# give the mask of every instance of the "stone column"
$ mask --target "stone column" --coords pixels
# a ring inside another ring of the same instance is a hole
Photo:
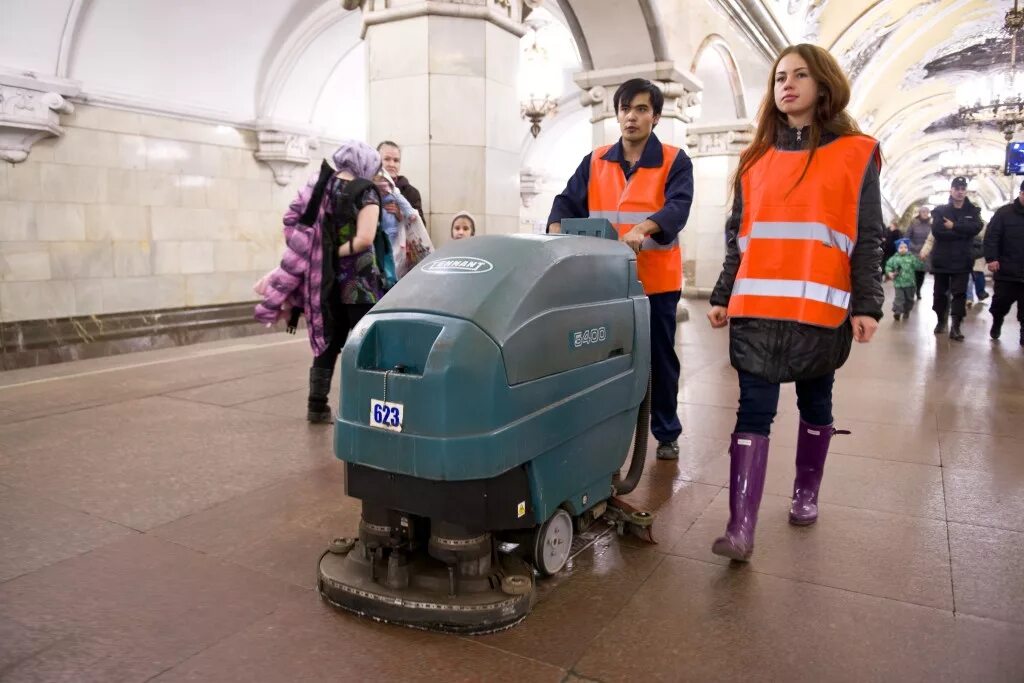
[[[447,242],[453,214],[464,209],[477,216],[477,235],[517,232],[519,220],[519,147],[522,131],[516,85],[520,37],[526,32],[521,22],[522,2],[507,0],[368,0],[364,5],[364,37],[368,45],[369,117],[369,142],[374,145],[385,138],[398,142],[403,148],[403,174],[422,192],[427,223],[436,244]]]
[[[684,295],[691,297],[707,297],[716,283],[725,254],[724,228],[731,206],[731,178],[738,164],[740,152],[752,141],[753,127],[748,123],[738,122],[726,125],[691,127],[688,139],[689,152],[693,160],[696,189],[694,201],[687,228],[684,232]]]

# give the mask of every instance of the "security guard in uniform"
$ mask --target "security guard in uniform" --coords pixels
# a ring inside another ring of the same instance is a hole
[[[651,430],[658,442],[657,458],[671,460],[678,459],[678,438],[682,429],[676,410],[680,364],[675,352],[676,308],[681,294],[682,266],[678,235],[687,222],[693,197],[693,165],[683,150],[660,142],[653,131],[660,118],[664,100],[661,90],[650,81],[637,78],[625,82],[616,90],[613,100],[622,136],[617,143],[599,148],[584,158],[562,193],[555,198],[548,221],[548,232],[558,232],[563,218],[606,218],[615,226],[621,240],[637,252],[639,277],[650,302],[651,314],[652,396]]]
[[[950,340],[964,341],[961,324],[966,314],[966,291],[974,261],[974,241],[984,226],[979,209],[967,197],[967,180],[963,176],[952,179],[948,204],[936,206],[932,212],[932,233],[934,244],[930,257],[934,283],[933,309],[938,319],[934,332],[938,335],[947,331],[947,319],[952,308],[952,326],[948,328]]]

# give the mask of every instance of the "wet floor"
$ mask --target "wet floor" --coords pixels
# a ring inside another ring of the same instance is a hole
[[[547,583],[531,616],[513,630],[477,638],[437,635],[368,622],[327,608],[314,592],[316,561],[330,537],[356,532],[359,504],[343,495],[343,467],[331,454],[331,429],[304,422],[309,349],[301,339],[277,335],[0,373],[0,681],[324,681],[328,680],[703,681],[1020,681],[1024,678],[1024,361],[1016,323],[1008,320],[999,345],[988,341],[988,312],[971,310],[962,345],[932,335],[932,312],[920,309],[901,323],[885,319],[874,343],[857,347],[836,383],[836,421],[853,434],[836,438],[826,467],[820,522],[805,529],[787,524],[797,420],[793,388],[785,388],[773,435],[768,476],[753,562],[733,568],[708,550],[727,518],[728,443],[738,394],[723,331],[711,331],[703,320],[706,304],[691,301],[692,321],[680,326],[682,450],[678,464],[652,461],[631,503],[657,511],[656,546],[607,534],[574,557],[566,572]]]

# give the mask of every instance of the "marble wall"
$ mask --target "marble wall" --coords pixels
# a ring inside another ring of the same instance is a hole
[[[252,283],[278,262],[282,246],[280,226],[283,211],[321,159],[314,153],[310,168],[297,170],[287,188],[277,185],[269,168],[252,156],[257,144],[252,131],[79,104],[74,114],[61,118],[66,135],[36,143],[27,161],[17,164],[0,163],[0,322],[89,315],[253,300]]]

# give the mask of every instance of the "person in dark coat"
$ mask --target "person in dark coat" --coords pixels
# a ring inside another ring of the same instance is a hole
[[[709,322],[717,328],[729,325],[730,358],[739,375],[740,400],[730,446],[730,516],[725,535],[714,541],[712,552],[742,562],[752,554],[757,515],[764,484],[770,431],[777,409],[781,383],[795,381],[800,418],[793,497],[789,517],[792,525],[814,524],[818,514],[818,494],[829,444],[835,431],[832,410],[832,390],[836,370],[847,361],[853,341],[870,342],[882,315],[881,250],[884,226],[879,182],[880,158],[877,141],[862,134],[846,108],[851,95],[849,82],[834,58],[821,47],[803,44],[786,48],[774,64],[752,144],[743,152],[735,178],[732,211],[726,225],[726,258],[710,300]]]
[[[980,215],[980,209],[967,199],[967,180],[963,177],[955,177],[951,183],[950,198],[947,204],[934,207],[932,214],[932,231],[934,246],[930,254],[934,285],[933,309],[939,318],[934,333],[939,334],[947,331],[951,297],[952,326],[948,326],[950,340],[960,341],[964,339],[961,328],[961,323],[966,314],[966,291],[974,260],[973,243],[975,236],[980,233],[984,225]]]
[[[993,273],[995,291],[990,310],[993,317],[990,335],[993,340],[999,339],[1004,318],[1015,302],[1017,306],[1017,318],[1020,325],[1020,345],[1024,347],[1024,183],[1022,181],[1019,196],[1011,203],[1001,207],[994,214],[986,232],[984,244],[984,256],[989,271]]]
[[[931,232],[931,213],[927,206],[923,205],[919,207],[917,216],[913,219],[905,232],[905,236],[909,241],[910,252],[922,260],[921,265],[915,274],[916,282],[916,299],[921,300],[921,289],[924,282],[928,268],[928,261],[921,257],[921,251]]]
[[[897,224],[894,222],[884,229],[884,235],[882,259],[881,263],[884,265],[891,257],[897,253],[897,242],[904,237],[903,232],[898,229]]]

